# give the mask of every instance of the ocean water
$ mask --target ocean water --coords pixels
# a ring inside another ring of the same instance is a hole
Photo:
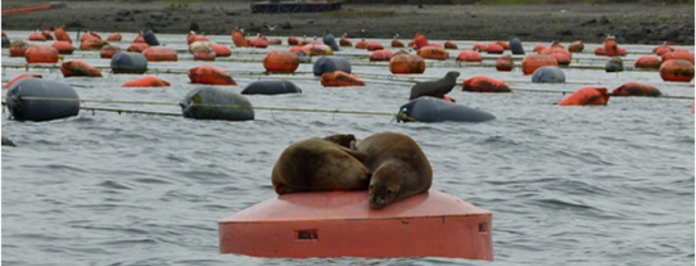
[[[553,105],[568,96],[561,93],[521,91],[528,90],[572,92],[584,86],[597,85],[613,89],[630,80],[657,86],[665,95],[694,97],[694,85],[663,82],[657,72],[631,71],[608,74],[601,70],[565,68],[568,84],[533,84],[518,70],[506,73],[475,65],[437,67],[437,62],[420,77],[434,79],[453,69],[461,72],[460,81],[480,74],[507,81],[517,92],[510,94],[482,94],[463,92],[458,87],[449,95],[461,104],[493,113],[498,119],[484,123],[396,123],[390,116],[377,116],[256,110],[256,122],[205,121],[153,115],[81,111],[77,117],[39,123],[8,120],[9,112],[2,114],[2,135],[11,138],[18,147],[2,147],[2,265],[528,265],[694,265],[694,118],[691,100],[668,98],[612,98],[606,107],[560,107]],[[295,141],[345,132],[361,138],[386,130],[409,135],[418,142],[430,160],[434,173],[433,190],[449,193],[493,213],[493,234],[494,262],[436,258],[396,258],[383,260],[358,258],[274,259],[218,254],[218,221],[257,203],[276,196],[270,182],[271,169],[283,149]],[[237,92],[254,80],[288,78],[304,90],[301,95],[247,96],[254,106],[395,113],[407,100],[411,84],[364,78],[366,87],[325,88],[311,75],[281,76],[233,76],[240,86],[230,88]],[[111,75],[104,70],[104,78],[64,78],[56,69],[28,69],[47,78],[73,84],[81,99],[112,101],[138,101],[167,102],[171,106],[104,103],[86,103],[81,106],[180,113],[177,103],[197,85],[190,84],[186,74],[159,74],[173,85],[165,89],[123,89],[121,84],[140,75]],[[184,69],[207,64],[229,71],[264,71],[261,62],[194,62],[182,53],[177,63],[150,63],[149,69]],[[2,84],[27,70],[10,66],[24,63],[24,58],[10,58],[6,49],[2,49]],[[357,59],[353,70],[355,74],[390,74],[386,65],[369,65]],[[99,59],[96,52],[79,51],[65,59],[79,59],[95,66],[109,66],[109,60]],[[159,41],[174,49],[185,49],[185,35],[158,35]],[[627,45],[626,65],[652,50],[652,46]],[[575,64],[603,66],[606,60],[585,52]],[[263,53],[255,54],[234,49],[232,58],[263,58]],[[449,53],[454,56],[474,43],[459,40],[460,49]],[[26,38],[29,32],[7,32],[11,39]],[[118,46],[126,48],[135,35],[129,32]],[[213,40],[229,45],[230,36],[211,36]],[[350,55],[367,53],[350,49],[336,53]],[[311,72],[312,64],[302,64],[298,72]],[[586,44],[586,50],[591,52],[597,44]],[[536,43],[525,43],[529,51]]]

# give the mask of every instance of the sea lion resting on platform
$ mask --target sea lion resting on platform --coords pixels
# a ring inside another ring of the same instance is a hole
[[[369,186],[369,206],[374,209],[380,209],[391,203],[428,190],[432,182],[432,168],[426,156],[416,142],[408,136],[402,134],[386,132],[372,135],[358,142],[356,146],[359,158],[372,174]]]
[[[272,182],[275,192],[280,195],[295,192],[332,190],[354,190],[367,189],[370,178],[370,171],[357,159],[351,155],[352,151],[341,146],[347,144],[349,146],[356,141],[354,135],[336,135],[321,139],[315,138],[298,142],[291,145],[284,150],[277,161],[272,172]]]
[[[419,97],[424,96],[430,96],[438,98],[442,98],[453,89],[456,84],[456,80],[460,75],[460,73],[456,71],[450,71],[441,79],[434,81],[419,82],[412,86],[409,101]]]

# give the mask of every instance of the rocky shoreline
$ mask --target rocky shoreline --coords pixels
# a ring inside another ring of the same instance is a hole
[[[390,38],[398,33],[402,39],[411,39],[417,31],[432,39],[473,40],[506,40],[512,37],[517,37],[524,41],[580,41],[600,43],[607,34],[614,35],[619,43],[642,44],[657,44],[665,42],[671,44],[694,45],[694,5],[626,4],[594,4],[524,5],[498,6],[474,5],[428,5],[344,4],[342,10],[334,12],[312,13],[252,14],[249,1],[184,3],[92,1],[71,2],[67,1],[64,8],[3,16],[2,30],[22,30],[45,29],[55,25],[64,25],[69,30],[91,30],[99,32],[135,32],[144,28],[152,28],[155,32],[186,34],[193,27],[207,34],[229,34],[234,27],[245,28],[247,33],[254,35],[258,33],[271,36],[321,36],[326,29],[338,36],[347,33],[349,37],[357,38],[363,35],[368,38]],[[47,3],[39,0],[3,1],[2,6],[3,10],[16,7]]]

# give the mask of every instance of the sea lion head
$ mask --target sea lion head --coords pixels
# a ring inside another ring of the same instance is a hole
[[[369,195],[368,200],[371,209],[380,209],[394,201],[399,193],[401,186],[396,172],[390,167],[383,167],[378,168],[372,176],[369,187]]]
[[[456,71],[451,71],[446,74],[446,77],[452,80],[456,80],[460,75],[460,72]]]
[[[356,137],[352,134],[338,134],[334,135],[328,136],[322,139],[335,143],[339,145],[347,148],[351,148],[352,146],[356,141]]]

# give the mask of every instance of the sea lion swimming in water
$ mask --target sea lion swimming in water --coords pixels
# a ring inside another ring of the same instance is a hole
[[[426,191],[430,188],[432,181],[432,168],[426,156],[416,142],[408,136],[397,133],[385,132],[370,136],[358,142],[356,148],[362,162],[372,174],[369,186],[369,196],[368,201],[371,208],[380,209],[394,202]]]
[[[418,82],[412,87],[409,100],[412,100],[419,97],[424,96],[430,96],[438,98],[442,98],[453,89],[456,84],[456,80],[460,75],[460,73],[456,71],[450,71],[442,78],[438,80],[434,81]]]
[[[272,182],[275,192],[280,195],[295,192],[333,190],[354,190],[367,189],[370,178],[370,171],[357,159],[352,155],[352,151],[341,146],[347,141],[350,145],[352,135],[336,135],[327,137],[328,140],[315,138],[302,141],[292,144],[283,151],[272,170]]]

